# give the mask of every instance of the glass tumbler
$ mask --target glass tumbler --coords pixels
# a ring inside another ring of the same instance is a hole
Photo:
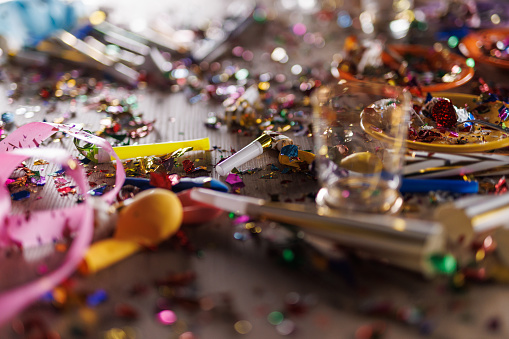
[[[405,151],[405,142],[407,135],[411,109],[411,95],[401,88],[381,83],[373,83],[341,80],[341,81],[320,87],[312,94],[313,116],[313,132],[316,160],[316,167],[321,188],[316,198],[318,207],[334,210],[393,214],[398,212],[402,205],[402,198],[399,192],[401,182]]]

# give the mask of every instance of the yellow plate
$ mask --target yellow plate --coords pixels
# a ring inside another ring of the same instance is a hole
[[[507,133],[507,138],[495,141],[475,144],[460,144],[456,145],[436,144],[412,141],[407,140],[406,144],[409,149],[422,150],[432,152],[457,153],[476,152],[486,151],[505,147],[509,146],[509,133]],[[457,93],[435,92],[437,93],[432,93],[433,97],[444,97],[450,99],[453,105],[460,107],[464,106],[466,104],[470,105],[475,102],[478,96]],[[382,141],[391,141],[393,138],[383,132],[377,131],[371,126],[376,127],[362,119],[362,113],[361,116],[361,128],[368,134],[373,137]]]
[[[470,33],[462,39],[459,49],[465,56],[473,58],[476,61],[483,63],[488,64],[502,68],[509,69],[509,59],[503,59],[488,55],[483,52],[479,46],[479,44],[484,44],[484,41],[496,41],[506,39],[509,35],[509,28],[495,28],[493,29],[488,29]]]

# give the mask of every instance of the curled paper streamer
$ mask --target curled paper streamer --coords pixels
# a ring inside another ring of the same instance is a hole
[[[85,251],[91,239],[93,231],[93,210],[87,201],[75,208],[46,212],[34,212],[26,224],[24,216],[19,217],[15,216],[9,218],[10,204],[9,194],[5,186],[0,185],[0,216],[3,221],[1,228],[0,238],[2,246],[9,246],[20,242],[24,243],[25,236],[28,244],[32,243],[34,233],[33,226],[43,226],[57,230],[63,229],[69,220],[68,226],[75,228],[76,236],[61,266],[56,270],[41,278],[5,292],[0,295],[0,324],[5,322],[43,294],[56,285],[72,273]],[[20,149],[0,155],[3,165],[0,170],[0,180],[4,180],[15,168],[18,163],[31,156],[44,154],[42,150],[30,150]],[[83,171],[80,166],[66,167],[66,171],[75,181],[82,192],[86,192],[88,188]],[[73,161],[65,152],[54,150],[50,153],[45,150],[44,155],[46,159],[58,162],[65,166]],[[20,233],[17,228],[23,229]],[[15,233],[11,235],[13,228]]]
[[[31,212],[29,218],[24,215],[10,215],[11,207],[10,195],[4,184],[12,172],[20,162],[30,157],[41,157],[62,164],[67,174],[73,178],[82,193],[88,192],[89,188],[84,171],[75,160],[71,158],[67,152],[57,149],[41,149],[37,148],[43,140],[58,131],[62,131],[82,140],[99,145],[116,158],[117,163],[116,187],[101,197],[108,202],[112,202],[121,187],[125,177],[123,166],[108,142],[98,137],[79,130],[72,126],[38,122],[25,125],[11,133],[8,137],[0,142],[0,191],[0,247],[8,247],[13,245],[30,246],[50,242],[62,237],[63,231],[69,228],[75,235],[73,241],[62,264],[56,269],[48,274],[36,280],[3,292],[0,296],[0,324],[4,323],[42,295],[73,273],[83,257],[92,239],[94,219],[94,210],[87,198],[82,204],[70,208],[46,211]]]
[[[58,131],[64,132],[74,137],[89,143],[99,146],[106,151],[116,160],[117,170],[115,184],[115,189],[105,194],[103,197],[107,202],[113,202],[125,179],[125,173],[120,159],[111,146],[106,140],[94,135],[78,129],[72,125],[68,125],[39,122],[34,122],[25,125],[12,132],[9,136],[0,142],[0,157],[3,152],[8,152],[20,148],[32,148],[37,147],[46,139]]]

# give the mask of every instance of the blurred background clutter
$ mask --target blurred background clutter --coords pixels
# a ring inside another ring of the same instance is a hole
[[[39,122],[68,125],[106,139],[114,148],[178,141],[178,149],[161,157],[153,155],[122,161],[128,179],[116,197],[117,204],[140,193],[141,185],[163,187],[177,192],[177,184],[206,187],[275,202],[314,206],[318,189],[313,146],[312,95],[321,85],[342,80],[382,83],[406,88],[422,104],[430,92],[466,94],[505,102],[495,128],[506,132],[509,56],[509,2],[490,0],[213,0],[142,0],[0,0],[0,142],[28,123]],[[424,278],[420,265],[409,269],[363,250],[357,251],[334,242],[305,237],[300,230],[283,223],[208,209],[197,212],[168,240],[146,247],[119,263],[92,275],[73,274],[6,323],[0,325],[0,339],[100,338],[111,339],[168,338],[173,339],[288,338],[507,338],[509,333],[507,249],[504,231],[498,234],[498,248],[493,234],[485,234],[461,248],[461,256],[433,258],[437,276]],[[35,158],[22,164],[5,184],[11,194],[12,212],[28,216],[36,211],[78,206],[83,200],[73,181],[65,177],[60,167]],[[0,248],[0,293],[44,276],[61,265],[69,243],[41,242],[40,246]],[[91,196],[101,196],[115,188],[115,165],[97,162],[97,149],[60,130],[40,145],[65,150],[77,157],[85,170]],[[476,194],[496,196],[507,192],[506,174],[505,147],[496,152],[461,159],[455,179],[476,183]],[[436,208],[469,195],[437,188],[403,194],[402,217],[430,220]],[[240,162],[224,177],[215,166],[261,136],[287,135],[287,140],[272,143],[259,157]],[[450,169],[452,159],[432,158]],[[200,146],[189,147],[189,140],[201,140]],[[414,137],[421,142],[432,133]],[[473,164],[491,164],[479,170]],[[96,228],[95,241],[101,236]]]

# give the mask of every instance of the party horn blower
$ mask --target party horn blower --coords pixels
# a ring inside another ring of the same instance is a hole
[[[79,268],[81,273],[86,274],[94,273],[130,256],[143,248],[157,245],[177,232],[182,222],[183,216],[183,207],[176,194],[168,190],[157,188],[141,192],[132,199],[125,201],[123,206],[118,213],[116,230],[113,237],[94,243],[87,252]]]
[[[332,215],[322,214],[318,211],[299,204],[277,203],[251,197],[236,195],[200,188],[193,188],[190,193],[191,199],[206,204],[231,212],[249,215],[253,217],[271,220],[300,227],[305,233],[324,238],[351,249],[362,251],[374,257],[382,259],[389,264],[419,272],[428,277],[438,274],[450,274],[456,269],[456,259],[447,253],[442,226],[436,222],[414,219],[406,219],[385,215],[364,214]]]
[[[264,149],[270,147],[272,143],[272,139],[266,134],[262,134],[262,135],[234,154],[216,165],[216,169],[217,173],[221,176],[225,176],[234,168],[241,165],[254,158],[262,154]]]
[[[264,131],[260,136],[243,148],[231,156],[220,162],[216,166],[216,172],[221,176],[226,176],[234,168],[241,165],[254,158],[262,154],[265,149],[271,148],[279,150],[283,147],[287,145],[293,144],[293,140],[279,133],[268,131]]]
[[[492,233],[497,229],[509,225],[509,193],[499,195],[484,196],[478,195],[466,197],[437,207],[435,214],[435,220],[439,222],[443,225],[450,240],[464,245],[469,246],[476,236]]]

